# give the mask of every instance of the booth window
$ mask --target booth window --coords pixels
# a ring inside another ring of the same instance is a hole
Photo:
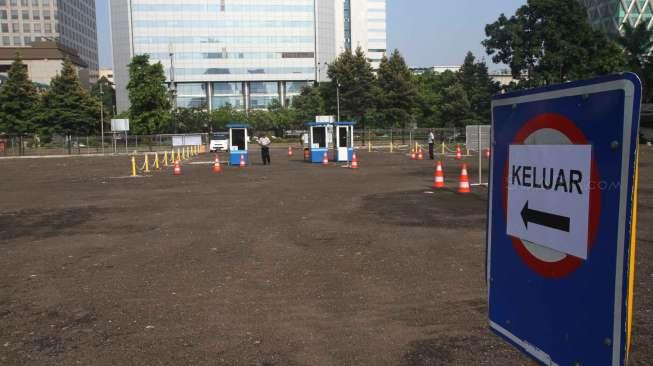
[[[232,132],[232,141],[231,145],[233,146],[237,146],[237,149],[241,151],[245,150],[245,129],[233,129]]]
[[[324,127],[314,127],[313,130],[313,145],[317,144],[318,149],[319,148],[325,148],[327,147],[326,142],[326,128]]]
[[[348,127],[339,127],[339,138],[338,147],[347,147],[349,146],[348,141]]]

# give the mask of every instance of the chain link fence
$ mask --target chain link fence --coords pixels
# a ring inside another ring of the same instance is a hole
[[[195,145],[199,139],[203,145],[208,145],[210,137],[208,133],[183,134],[133,135],[117,134],[105,134],[104,139],[100,136],[59,136],[45,137],[37,135],[9,136],[0,134],[0,156],[36,156],[69,155],[115,154],[166,150],[175,147]]]

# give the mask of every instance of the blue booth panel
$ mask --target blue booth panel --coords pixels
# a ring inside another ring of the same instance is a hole
[[[311,151],[311,162],[314,163],[322,163],[324,154],[326,152],[328,157],[328,149],[324,148],[312,148]],[[328,160],[331,160],[330,156]]]
[[[239,166],[240,164],[240,157],[244,155],[245,164],[249,166],[249,156],[248,151],[234,150],[236,151],[230,151],[229,160],[229,164],[232,166]]]

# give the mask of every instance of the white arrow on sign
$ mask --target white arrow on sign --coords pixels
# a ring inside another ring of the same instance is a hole
[[[537,244],[587,260],[588,240],[589,207],[592,145],[509,145],[507,216],[507,234]]]

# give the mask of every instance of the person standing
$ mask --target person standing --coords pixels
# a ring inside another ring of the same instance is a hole
[[[430,160],[433,160],[434,158],[434,141],[435,137],[434,136],[433,129],[430,129],[429,131],[428,138],[429,156]]]
[[[262,157],[263,165],[267,165],[271,164],[270,157],[269,146],[271,142],[267,135],[264,135],[260,138],[259,138],[258,142],[261,146],[261,155]]]

